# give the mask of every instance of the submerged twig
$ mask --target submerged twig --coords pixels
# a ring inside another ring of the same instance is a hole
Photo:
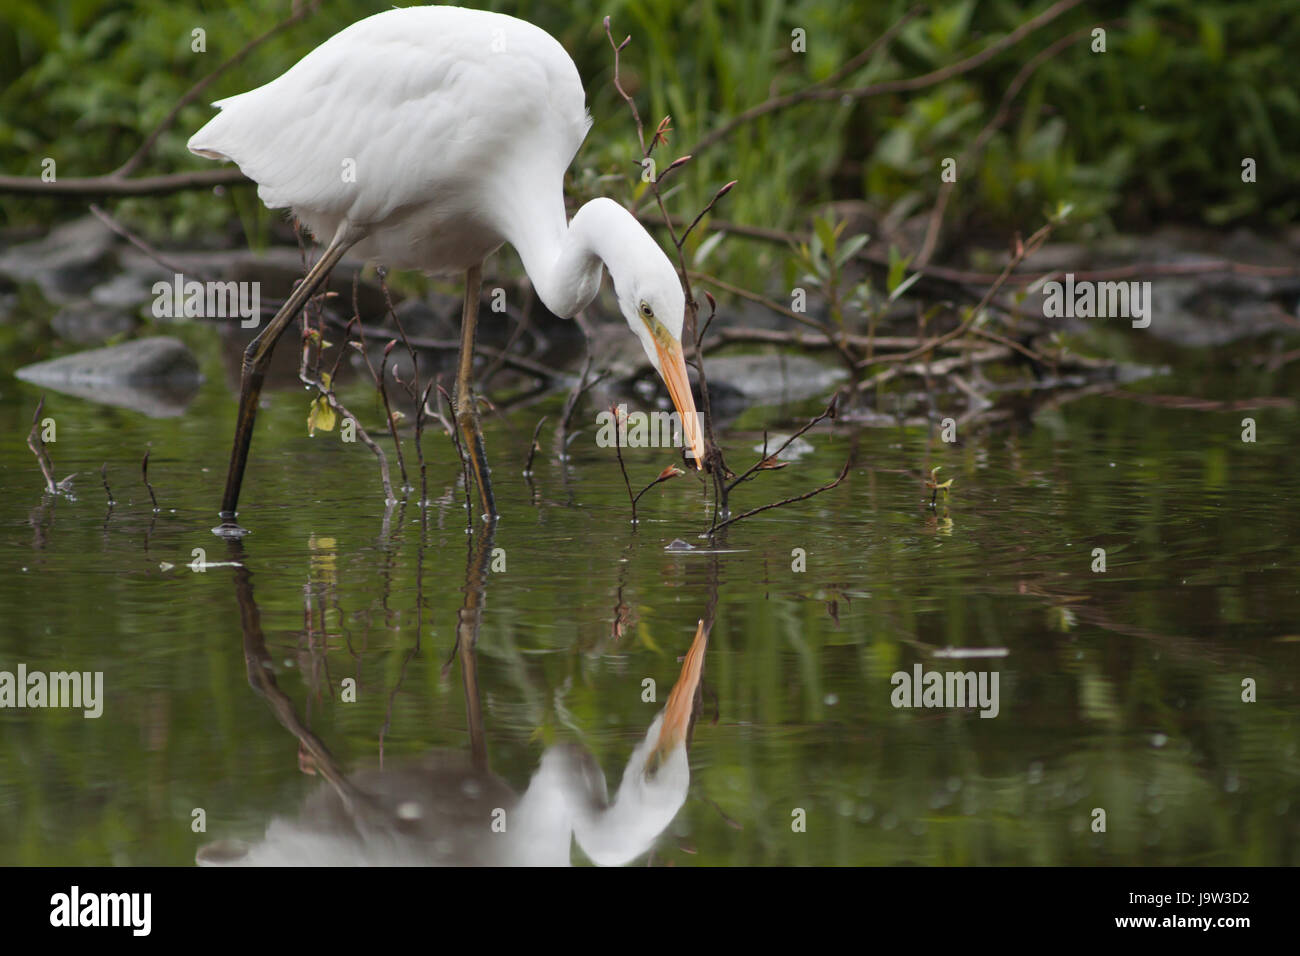
[[[101,465],[101,479],[107,498],[107,503],[110,510],[115,506],[116,502],[112,494],[111,489],[107,480],[107,464],[106,462]]]
[[[697,374],[705,451],[703,462],[699,463],[712,479],[715,498],[715,510],[726,510],[726,479],[730,476],[721,447],[717,443],[713,427],[710,399],[698,325],[698,304],[694,296],[684,250],[685,237],[717,201],[734,187],[736,181],[731,181],[719,189],[703,212],[689,225],[680,238],[667,209],[659,183],[652,177],[649,187],[676,250],[679,276],[685,299],[684,329],[688,332],[692,342],[692,357]],[[646,147],[642,121],[633,99],[622,87],[620,73],[620,52],[630,43],[630,36],[619,45],[613,40],[610,19],[605,17],[604,28],[614,53],[614,85],[631,110],[644,157],[659,142],[664,127],[662,123],[650,145]],[[689,153],[673,163],[671,168],[678,168],[692,159]]]
[[[752,509],[716,524],[710,531],[711,534],[727,526],[765,511],[807,499],[832,489],[839,485],[847,476],[852,462],[847,459],[840,473],[833,481],[811,491]]]
[[[148,447],[143,457],[141,465],[142,471],[142,478],[150,496],[154,513],[159,513],[160,509],[157,500],[153,487],[149,481],[148,474],[148,465],[152,447]]]
[[[555,434],[557,458],[563,459],[567,457],[568,438],[568,428],[571,418],[582,395],[608,375],[608,370],[603,371],[588,382],[587,377],[590,372],[593,359],[588,340],[587,347],[587,355],[581,375],[567,397]]]
[[[774,451],[768,453],[765,438],[763,451],[758,460],[745,471],[727,485],[728,493],[756,472],[767,468],[771,468],[770,461],[778,457],[787,447],[817,424],[828,418],[834,419],[836,415],[838,398],[838,393],[833,396],[824,410],[818,415],[811,419],[790,436]]]
[[[111,230],[126,240],[153,261],[176,274],[187,274],[207,282],[207,276],[195,270],[187,270],[155,249],[96,204],[92,203],[89,208],[92,213]]]
[[[467,522],[467,533],[473,534],[474,528],[473,522],[472,481],[468,455],[460,439],[459,430],[452,423],[455,416],[454,403],[450,394],[439,382],[436,387],[440,395],[447,405],[448,415],[444,417],[439,411],[439,417],[452,441],[462,468],[462,474],[465,491],[465,506]]]
[[[417,405],[415,424],[415,442],[421,479],[421,497],[420,502],[422,507],[428,503],[427,484],[427,463],[423,455],[422,446],[423,423],[427,412],[427,404],[429,396],[435,386],[435,382],[430,382],[426,387]]]
[[[699,305],[694,296],[685,251],[686,240],[719,200],[734,188],[736,181],[732,180],[720,187],[704,208],[687,225],[680,236],[668,211],[658,182],[652,177],[648,185],[676,250],[679,276],[685,299],[684,327],[692,341],[692,356],[697,375],[703,424],[705,455],[703,466],[712,479],[714,498],[713,516],[708,535],[741,518],[810,497],[837,485],[848,472],[849,461],[835,482],[806,494],[751,510],[731,519],[728,503],[730,491],[755,471],[771,466],[767,454],[738,478],[729,469],[714,432],[710,397],[703,355],[703,339],[716,314],[716,301],[707,294],[711,312],[702,330],[698,324]],[[633,99],[622,87],[620,73],[620,54],[630,41],[630,36],[618,44],[614,41],[609,17],[605,17],[604,28],[614,53],[614,86],[631,110],[643,156],[647,156],[661,137],[667,122],[662,123],[647,148],[642,121]],[[855,358],[839,337],[830,328],[773,303],[769,304],[823,333],[830,344],[841,352],[852,376],[856,374]],[[833,397],[825,412],[802,427],[782,448],[823,419],[834,416],[836,401]],[[672,168],[678,168],[690,160],[693,152],[672,163]],[[895,26],[895,31],[914,16],[913,11]],[[874,52],[874,47],[863,56],[862,63]],[[636,521],[635,501],[628,484],[633,500],[633,520]],[[1080,0],[1067,0],[1072,5]],[[853,69],[860,63],[855,58]]]
[[[541,429],[547,418],[544,414],[539,419],[532,434],[530,446],[523,473],[526,477],[533,475],[533,468],[534,456],[540,447],[538,439]]]
[[[303,350],[299,371],[299,379],[306,385],[315,389],[333,411],[352,424],[356,436],[378,459],[386,503],[396,501],[391,482],[387,457],[383,451],[369,435],[359,420],[338,398],[334,391],[335,377],[342,357],[342,347],[336,356],[333,368],[326,381],[325,373],[317,372],[315,376],[309,373],[310,348],[314,337],[318,339],[319,335],[312,330],[304,332]],[[359,347],[365,347],[357,343],[353,343]]]
[[[621,423],[617,406],[611,407],[610,411],[614,418],[614,444],[617,460],[624,480],[632,511],[631,521],[634,525],[638,523],[636,504],[638,496],[634,496],[631,488],[630,481],[621,452],[621,443],[619,433]]]
[[[38,402],[33,418],[32,426],[27,439],[27,444],[36,457],[46,484],[46,492],[50,494],[58,494],[59,488],[54,479],[52,465],[42,437],[39,432],[40,417],[44,404],[44,395]]]

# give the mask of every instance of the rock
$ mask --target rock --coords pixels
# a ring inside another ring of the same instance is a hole
[[[115,276],[106,282],[95,287],[90,294],[90,301],[98,306],[134,313],[143,306],[151,304],[156,297],[149,284],[136,274],[126,272]]]
[[[714,384],[730,386],[741,393],[750,404],[773,404],[827,396],[848,376],[845,369],[826,365],[808,356],[795,354],[763,353],[750,355],[708,357],[705,365],[711,388]]]
[[[98,283],[111,274],[116,267],[116,258],[113,250],[116,235],[95,217],[86,217],[56,227],[40,240],[16,245],[0,253],[0,273],[19,283],[35,282],[49,301],[60,304],[85,296]]]
[[[167,261],[179,270],[183,280],[257,283],[262,305],[287,297],[305,271],[300,250],[288,247],[274,247],[263,251],[237,250],[214,252],[171,250],[166,253]],[[159,281],[174,282],[177,273],[133,248],[123,248],[118,255],[124,271],[150,291],[144,302],[153,303],[153,284]],[[346,258],[331,273],[329,290],[335,293],[334,305],[338,314],[350,317],[352,313],[353,281],[363,265],[357,260]],[[358,279],[357,304],[365,324],[380,324],[388,307],[379,284],[367,279]]]
[[[780,461],[797,461],[814,451],[813,445],[800,437],[790,442],[780,453]],[[766,454],[771,457],[784,443],[790,439],[789,435],[777,433],[769,435],[766,444]],[[753,451],[758,454],[763,454],[765,449],[764,443],[760,442],[754,446]]]
[[[16,376],[25,381],[52,386],[63,384],[115,384],[169,381],[200,382],[197,360],[187,346],[178,339],[160,336],[141,339],[105,348],[89,350],[27,366],[18,370]]]
[[[81,303],[64,307],[51,319],[51,326],[60,338],[73,344],[86,345],[102,343],[116,335],[130,332],[136,325],[133,316],[115,308],[105,308]]]
[[[1186,347],[1210,347],[1293,328],[1286,314],[1300,296],[1300,280],[1293,276],[1194,272],[1134,277],[1134,281],[1151,281],[1151,322],[1148,328],[1135,330],[1125,318],[1065,318],[1052,320],[1058,327],[1085,336],[1093,332],[1122,331],[1127,334],[1144,335]],[[1084,245],[1061,243],[1043,247],[1024,267],[1042,275],[1051,271],[1080,273],[1130,266],[1136,263],[1194,267],[1210,261],[1224,259],[1264,266],[1294,266],[1294,252],[1283,242],[1241,228],[1228,234],[1193,227],[1165,226],[1146,236],[1114,236]],[[980,256],[976,250],[971,255],[972,266],[987,271],[998,271],[1007,261],[1007,253]],[[1043,291],[1028,294],[1021,307],[1027,312],[1043,314]]]
[[[105,348],[89,350],[24,367],[15,373],[19,379],[94,402],[128,408],[152,417],[173,417],[182,414],[196,393],[201,380],[196,359],[183,342],[169,337],[151,337]]]

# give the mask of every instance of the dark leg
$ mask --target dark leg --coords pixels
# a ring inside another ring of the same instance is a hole
[[[481,266],[476,266],[467,271],[458,372],[456,386],[456,417],[464,451],[469,457],[469,465],[479,492],[480,502],[485,519],[493,520],[497,517],[477,407],[472,388],[473,355],[481,284]]]
[[[269,323],[249,344],[244,353],[237,425],[220,515],[222,523],[212,531],[221,536],[238,536],[248,533],[235,523],[236,509],[251,442],[258,403],[267,365],[278,339],[342,257],[359,237],[350,227],[342,226],[321,258],[312,268]]]
[[[477,674],[476,646],[480,630],[488,577],[488,569],[495,529],[494,523],[488,523],[484,529],[478,532],[469,547],[463,605],[458,615],[456,649],[462,668],[462,676],[466,702],[467,728],[469,732],[473,766],[482,773],[488,770],[486,739]]]

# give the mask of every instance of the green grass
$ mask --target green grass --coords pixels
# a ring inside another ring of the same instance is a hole
[[[716,212],[731,221],[807,232],[813,212],[831,201],[865,201],[870,210],[924,212],[935,201],[943,158],[960,156],[993,115],[1013,76],[1038,52],[1065,35],[1110,20],[1105,53],[1092,52],[1087,36],[1042,64],[1015,99],[1008,120],[960,175],[947,215],[949,237],[1032,229],[1046,208],[1072,203],[1075,237],[1175,220],[1219,227],[1285,225],[1300,211],[1291,183],[1300,180],[1300,95],[1291,81],[1289,51],[1300,47],[1300,23],[1269,0],[1221,0],[1207,3],[1131,0],[1075,8],[978,69],[925,89],[844,103],[817,101],[764,116],[698,156],[672,186],[673,213],[692,216],[724,181],[740,181]],[[287,14],[283,2],[164,3],[153,0],[10,0],[0,14],[0,171],[39,176],[43,157],[55,158],[61,178],[101,174],[123,162],[190,84]],[[674,129],[660,168],[724,121],[763,100],[825,79],[904,14],[909,3],[748,0],[627,0],[607,5],[617,36],[632,35],[622,74],[649,127],[671,114]],[[630,115],[612,85],[612,54],[597,14],[575,15],[567,4],[523,1],[489,4],[536,22],[556,35],[578,62],[596,125],[574,168],[572,197],[605,193],[630,202],[638,185],[638,152]],[[1047,7],[1045,2],[944,2],[907,24],[885,51],[838,85],[846,87],[923,74],[974,54]],[[224,226],[223,239],[263,243],[271,221],[247,190],[230,190],[221,202],[207,192],[118,202],[117,213],[160,241],[191,242]],[[346,0],[265,44],[211,89],[208,101],[264,83],[345,24],[389,5]],[[747,283],[781,273],[787,250],[730,237],[710,252],[710,269]],[[205,104],[193,104],[158,144],[144,172],[204,168],[183,142],[211,113]],[[0,222],[27,226],[83,211],[81,204],[0,197]],[[1242,158],[1258,161],[1258,183],[1241,183]],[[207,52],[191,53],[191,30],[205,29]],[[791,50],[795,29],[806,31],[806,53]],[[708,234],[692,236],[692,254]]]

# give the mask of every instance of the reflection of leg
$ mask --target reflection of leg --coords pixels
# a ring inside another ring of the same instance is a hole
[[[311,767],[329,782],[349,809],[364,804],[366,798],[347,780],[339,763],[322,741],[303,724],[288,696],[278,686],[260,622],[260,613],[254,598],[252,579],[242,542],[233,538],[228,549],[228,560],[236,564],[235,573],[236,597],[239,608],[248,683],[267,703],[277,720],[298,739],[300,767],[306,755]]]
[[[480,421],[472,387],[473,355],[481,285],[481,266],[475,266],[467,271],[462,323],[462,331],[456,389],[456,416],[464,450],[478,490],[483,515],[490,520],[497,517],[491,485]]]
[[[258,403],[267,365],[277,342],[289,324],[315,292],[344,254],[359,237],[345,224],[339,230],[321,258],[293,292],[271,321],[247,346],[243,359],[240,400],[234,441],[220,515],[222,523],[214,532],[228,537],[245,533],[235,522],[238,499],[250,448]]]
[[[486,741],[477,679],[476,648],[485,596],[486,582],[495,528],[492,524],[476,535],[470,550],[467,564],[464,602],[458,617],[457,636],[457,653],[461,666],[473,765],[478,770],[487,771]]]

